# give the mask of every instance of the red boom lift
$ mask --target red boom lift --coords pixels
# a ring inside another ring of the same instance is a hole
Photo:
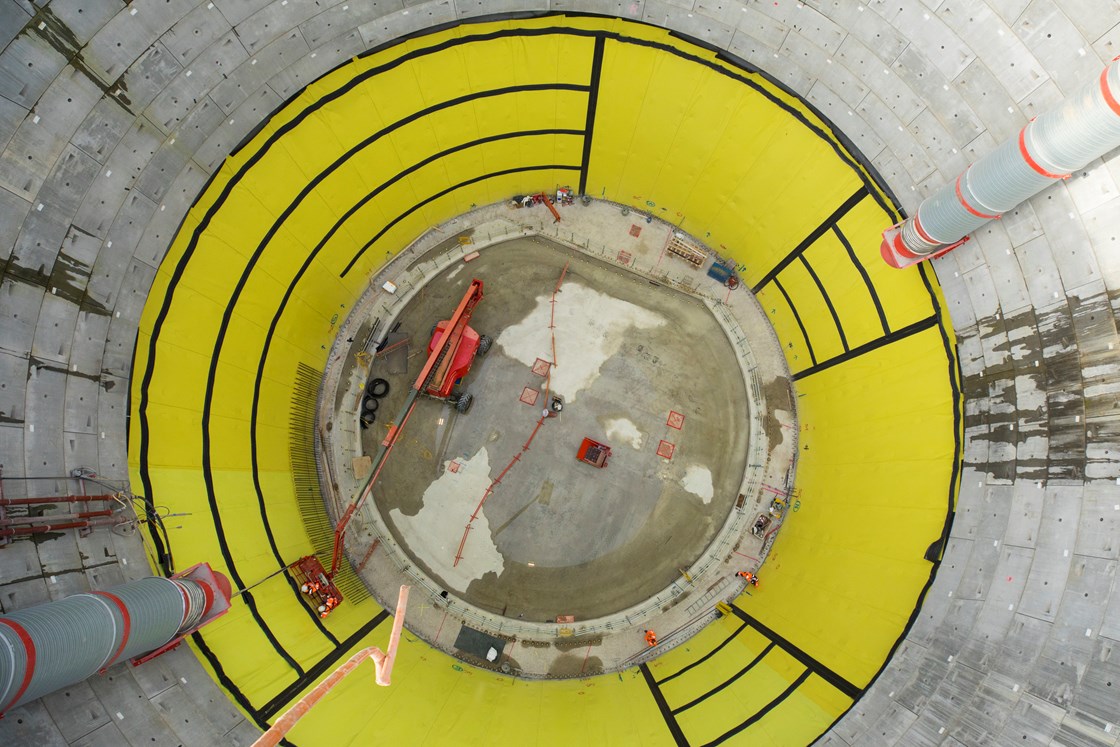
[[[372,489],[388,457],[396,443],[420,395],[440,399],[454,406],[459,413],[466,413],[473,400],[472,395],[460,392],[457,386],[470,370],[476,355],[485,355],[492,343],[491,338],[479,334],[468,324],[475,308],[483,297],[483,281],[474,278],[450,319],[439,322],[433,328],[427,361],[411,388],[399,414],[380,446],[372,462],[370,475],[336,525],[330,572],[323,572],[327,581],[333,581],[341,562],[346,529],[351,519],[372,493]],[[313,555],[292,564],[298,567],[301,577],[315,573],[313,565],[319,562]]]

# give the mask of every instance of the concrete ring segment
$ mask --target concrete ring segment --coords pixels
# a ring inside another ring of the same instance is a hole
[[[796,432],[789,377],[775,334],[752,294],[731,291],[733,271],[699,241],[664,221],[651,221],[634,237],[634,216],[603,200],[562,206],[563,231],[547,229],[545,207],[527,210],[515,199],[473,211],[426,234],[379,272],[339,333],[320,399],[319,421],[332,467],[321,471],[358,496],[376,471],[370,501],[358,516],[362,529],[348,547],[349,558],[377,599],[390,599],[400,579],[427,590],[431,606],[446,613],[434,626],[410,623],[410,630],[461,659],[488,666],[458,635],[462,627],[511,640],[563,643],[596,637],[596,663],[571,670],[562,648],[521,646],[526,653],[495,665],[526,676],[584,676],[632,665],[631,630],[644,626],[663,630],[662,646],[679,645],[717,616],[716,603],[730,601],[742,591],[737,570],[759,571],[768,533],[750,531],[759,516],[777,527],[785,504],[761,488],[792,480],[794,443],[763,423],[781,423]],[[450,393],[420,382],[430,350],[464,294],[479,279],[485,292],[466,327],[494,338],[494,351],[475,360]],[[371,380],[391,381],[385,416],[371,422],[364,406]],[[577,458],[585,438],[610,449],[609,459]],[[465,392],[475,399],[468,413],[454,407]],[[376,546],[390,563],[364,557]]]

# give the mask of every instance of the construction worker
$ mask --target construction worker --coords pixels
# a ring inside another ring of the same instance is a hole
[[[318,609],[321,618],[326,618],[334,608],[338,605],[339,601],[334,595],[328,595],[323,604],[318,607]]]
[[[747,571],[739,571],[736,575],[745,579],[746,583],[757,588],[759,584],[759,582],[757,575]]]
[[[657,644],[657,637],[655,633],[651,630],[646,629],[644,632],[645,641],[649,647],[655,647]]]
[[[318,581],[310,580],[299,587],[301,592],[308,595],[311,595],[317,592],[321,589],[321,585]]]

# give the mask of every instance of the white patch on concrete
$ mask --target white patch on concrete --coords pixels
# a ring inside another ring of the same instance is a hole
[[[456,277],[464,268],[467,264],[460,262],[450,271],[444,276],[444,281],[449,281]]]
[[[602,365],[620,349],[630,328],[651,329],[665,325],[667,320],[663,316],[570,281],[564,283],[556,297],[555,316],[556,363],[551,372],[551,388],[568,402],[575,402],[577,393],[593,385],[599,376]],[[502,330],[496,341],[505,354],[531,367],[537,359],[552,360],[550,320],[552,316],[551,294],[537,296],[537,305],[522,322]]]
[[[605,432],[607,437],[610,442],[620,441],[629,443],[636,450],[641,450],[644,440],[644,436],[633,422],[625,418],[619,418],[606,421],[605,426]]]
[[[707,468],[697,465],[689,465],[686,470],[681,482],[685,490],[701,498],[705,504],[709,504],[714,495],[714,488],[711,471]]]
[[[487,449],[481,448],[471,459],[460,459],[458,472],[452,472],[446,468],[451,462],[444,462],[445,472],[425,490],[422,509],[414,516],[406,516],[398,509],[390,510],[390,517],[414,555],[422,558],[452,589],[462,594],[472,581],[491,571],[501,575],[505,567],[505,561],[492,539],[488,520],[482,511],[474,521],[461,559],[457,567],[453,565],[466,523],[491,482]]]

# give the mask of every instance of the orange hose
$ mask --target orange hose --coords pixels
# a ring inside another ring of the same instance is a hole
[[[254,743],[254,747],[275,747],[309,710],[324,697],[343,679],[367,658],[372,659],[375,667],[377,685],[389,686],[391,673],[401,634],[410,586],[401,585],[396,613],[388,647],[388,653],[384,653],[376,647],[365,648],[355,654],[288,710]]]

